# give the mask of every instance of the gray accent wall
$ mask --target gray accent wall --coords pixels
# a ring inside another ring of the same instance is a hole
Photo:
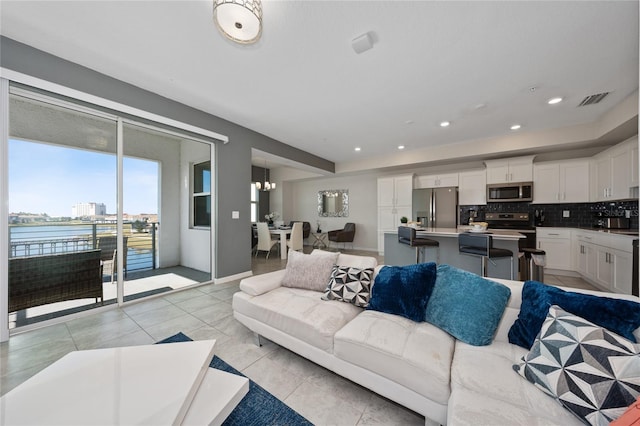
[[[333,173],[335,169],[334,163],[288,145],[251,130],[218,117],[116,79],[5,37],[0,37],[0,66],[4,68],[139,109],[225,135],[230,139],[228,144],[216,143],[215,189],[217,228],[217,237],[215,255],[215,279],[251,271],[250,238],[250,213],[249,184],[251,180],[251,149],[255,148],[266,152]],[[232,220],[232,211],[240,211],[240,220]]]

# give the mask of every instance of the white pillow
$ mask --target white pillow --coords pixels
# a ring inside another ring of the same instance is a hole
[[[287,264],[284,277],[282,281],[282,286],[287,287],[298,288],[324,292],[330,277],[335,263],[338,257],[338,253],[327,252],[322,254],[307,255],[293,250],[289,250]]]

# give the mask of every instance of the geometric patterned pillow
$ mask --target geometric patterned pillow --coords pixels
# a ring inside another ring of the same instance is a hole
[[[342,267],[334,264],[329,282],[322,297],[323,300],[338,300],[353,304],[356,306],[366,308],[369,304],[370,294],[374,269],[368,268]]]
[[[640,346],[610,331],[563,310],[558,306],[552,305],[541,329],[529,353],[522,358],[522,362],[513,367],[519,374],[556,399],[566,408],[587,423],[593,425],[607,425],[621,415],[625,410],[640,394]]]

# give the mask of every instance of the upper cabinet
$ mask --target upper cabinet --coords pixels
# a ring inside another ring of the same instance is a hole
[[[635,136],[628,140],[604,151],[594,157],[594,189],[592,196],[592,201],[604,201],[634,198],[635,193],[632,188],[638,186],[638,138]]]
[[[475,171],[459,172],[459,187],[458,191],[459,203],[461,205],[486,205],[486,170],[479,170]]]
[[[533,180],[533,160],[534,156],[526,156],[507,159],[495,160],[486,160],[486,184],[517,182],[528,182]]]
[[[378,178],[378,185],[377,189],[378,201],[378,251],[380,255],[384,255],[384,232],[396,230],[400,223],[400,218],[404,216],[410,219],[412,212],[413,180],[413,175],[401,175],[389,177]]]
[[[419,189],[427,188],[450,187],[457,187],[459,183],[459,178],[458,173],[450,173],[448,174],[444,174],[428,175],[418,176],[414,178],[414,188]]]
[[[588,202],[590,193],[589,190],[589,165],[590,163],[588,159],[581,159],[579,160],[573,160],[553,162],[537,163],[533,165],[534,196],[533,203],[569,203]]]

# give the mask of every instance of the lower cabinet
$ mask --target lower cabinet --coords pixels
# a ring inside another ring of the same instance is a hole
[[[632,244],[632,238],[613,234],[591,231],[575,230],[574,234],[575,270],[584,278],[601,288],[613,292],[625,294],[631,294],[632,272],[633,267]]]
[[[613,292],[627,294],[631,294],[632,290],[631,286],[632,278],[632,254],[622,251],[605,247],[598,246],[597,252],[596,275],[596,282],[607,289]]]
[[[567,228],[536,228],[537,248],[546,252],[546,268],[550,269],[567,270],[572,270],[571,251],[571,230]]]

